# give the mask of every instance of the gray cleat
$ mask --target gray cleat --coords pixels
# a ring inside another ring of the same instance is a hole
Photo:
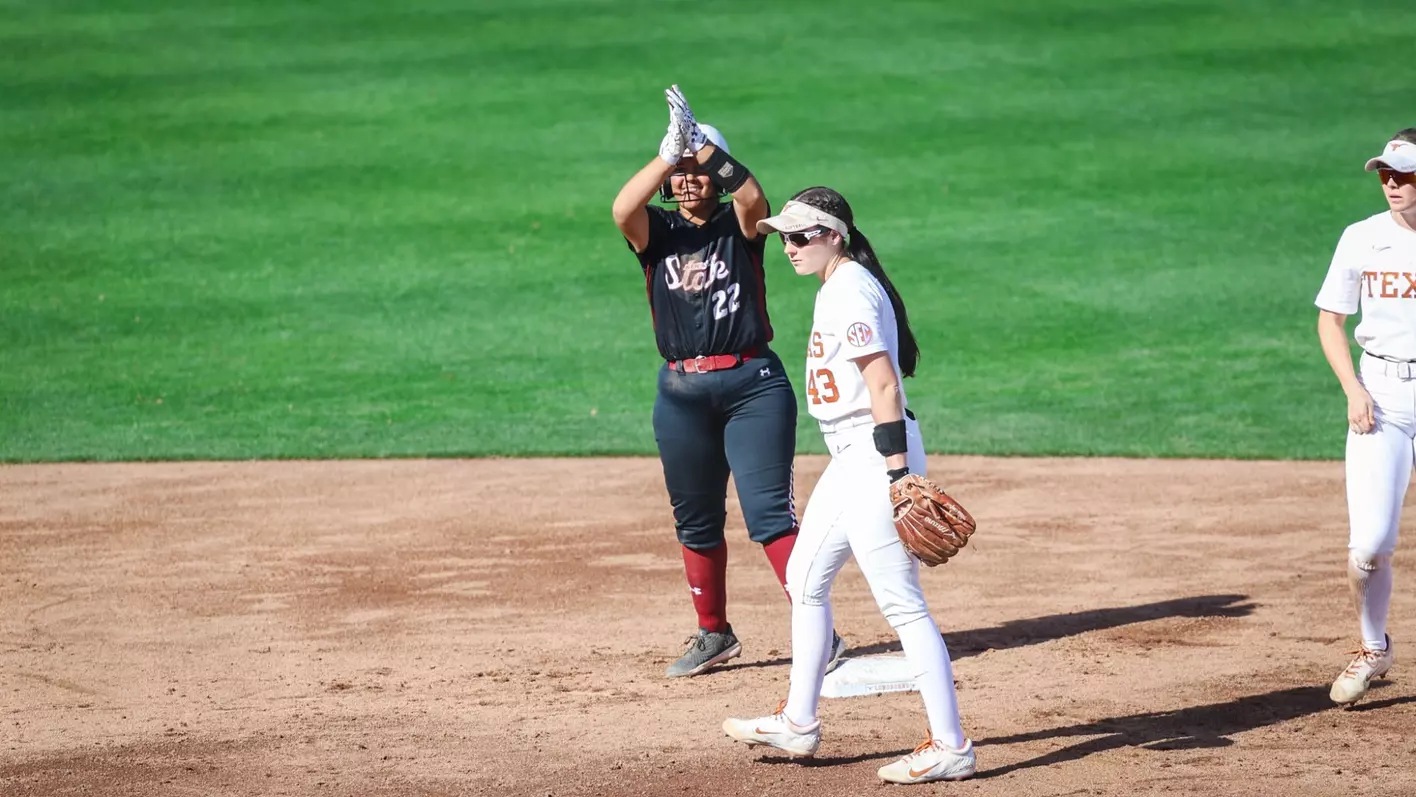
[[[847,650],[847,646],[841,636],[833,630],[833,637],[831,651],[831,656],[827,663],[825,672],[830,673],[840,665]]]
[[[697,635],[687,639],[689,647],[682,657],[668,667],[665,672],[666,677],[681,677],[697,675],[716,665],[741,655],[741,646],[730,625],[722,632],[709,632],[700,627]]]

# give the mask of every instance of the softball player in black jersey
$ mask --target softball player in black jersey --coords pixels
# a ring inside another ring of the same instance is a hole
[[[726,617],[726,491],[729,474],[733,474],[750,539],[761,545],[785,591],[786,566],[797,535],[792,486],[797,406],[793,388],[776,354],[769,347],[773,334],[766,306],[763,258],[766,237],[757,232],[756,223],[770,214],[768,204],[757,180],[729,152],[727,142],[715,128],[697,122],[677,86],[667,90],[671,119],[658,156],[623,185],[613,205],[614,220],[642,267],[658,349],[665,362],[659,373],[653,424],[699,630],[683,655],[666,669],[669,677],[695,675],[741,654],[741,646]],[[677,206],[672,210],[648,204],[656,193]],[[833,665],[845,646],[833,637]]]

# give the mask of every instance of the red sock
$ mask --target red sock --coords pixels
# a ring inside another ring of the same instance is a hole
[[[787,565],[798,535],[798,530],[794,528],[789,532],[775,539],[763,546],[764,551],[776,574],[785,592],[787,585]]]
[[[710,632],[721,632],[727,630],[726,607],[726,581],[727,547],[725,542],[711,549],[700,551],[682,547],[685,572],[700,626]]]

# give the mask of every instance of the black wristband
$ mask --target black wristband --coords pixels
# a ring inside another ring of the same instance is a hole
[[[891,484],[898,481],[902,478],[910,473],[908,466],[899,468],[886,470]]]
[[[751,175],[748,169],[729,155],[723,148],[715,146],[714,152],[703,165],[706,172],[712,183],[719,189],[727,194],[731,194],[743,186]]]
[[[906,426],[904,419],[897,421],[878,424],[874,427],[873,437],[876,449],[884,457],[907,453],[908,449],[907,445]]]

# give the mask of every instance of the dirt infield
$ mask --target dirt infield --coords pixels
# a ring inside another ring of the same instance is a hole
[[[824,738],[818,758],[806,765],[731,745],[718,728],[724,716],[767,713],[785,693],[789,652],[788,608],[763,556],[735,520],[730,533],[730,613],[745,655],[716,674],[671,683],[660,675],[694,625],[656,460],[422,461],[6,466],[0,478],[0,795],[809,795],[819,797],[883,793],[1006,795],[1197,793],[1259,795],[1416,793],[1416,683],[1405,677],[1401,642],[1416,642],[1412,571],[1400,554],[1392,622],[1399,666],[1358,710],[1335,710],[1325,695],[1357,637],[1343,577],[1345,529],[1341,464],[935,458],[932,471],[978,516],[981,530],[962,559],[925,575],[927,593],[955,661],[966,730],[977,743],[980,777],[967,782],[916,787],[880,786],[874,770],[923,738],[923,709],[914,693],[823,701]],[[899,649],[853,564],[835,589],[836,622],[857,654]],[[825,459],[801,459],[798,495],[808,495]]]

